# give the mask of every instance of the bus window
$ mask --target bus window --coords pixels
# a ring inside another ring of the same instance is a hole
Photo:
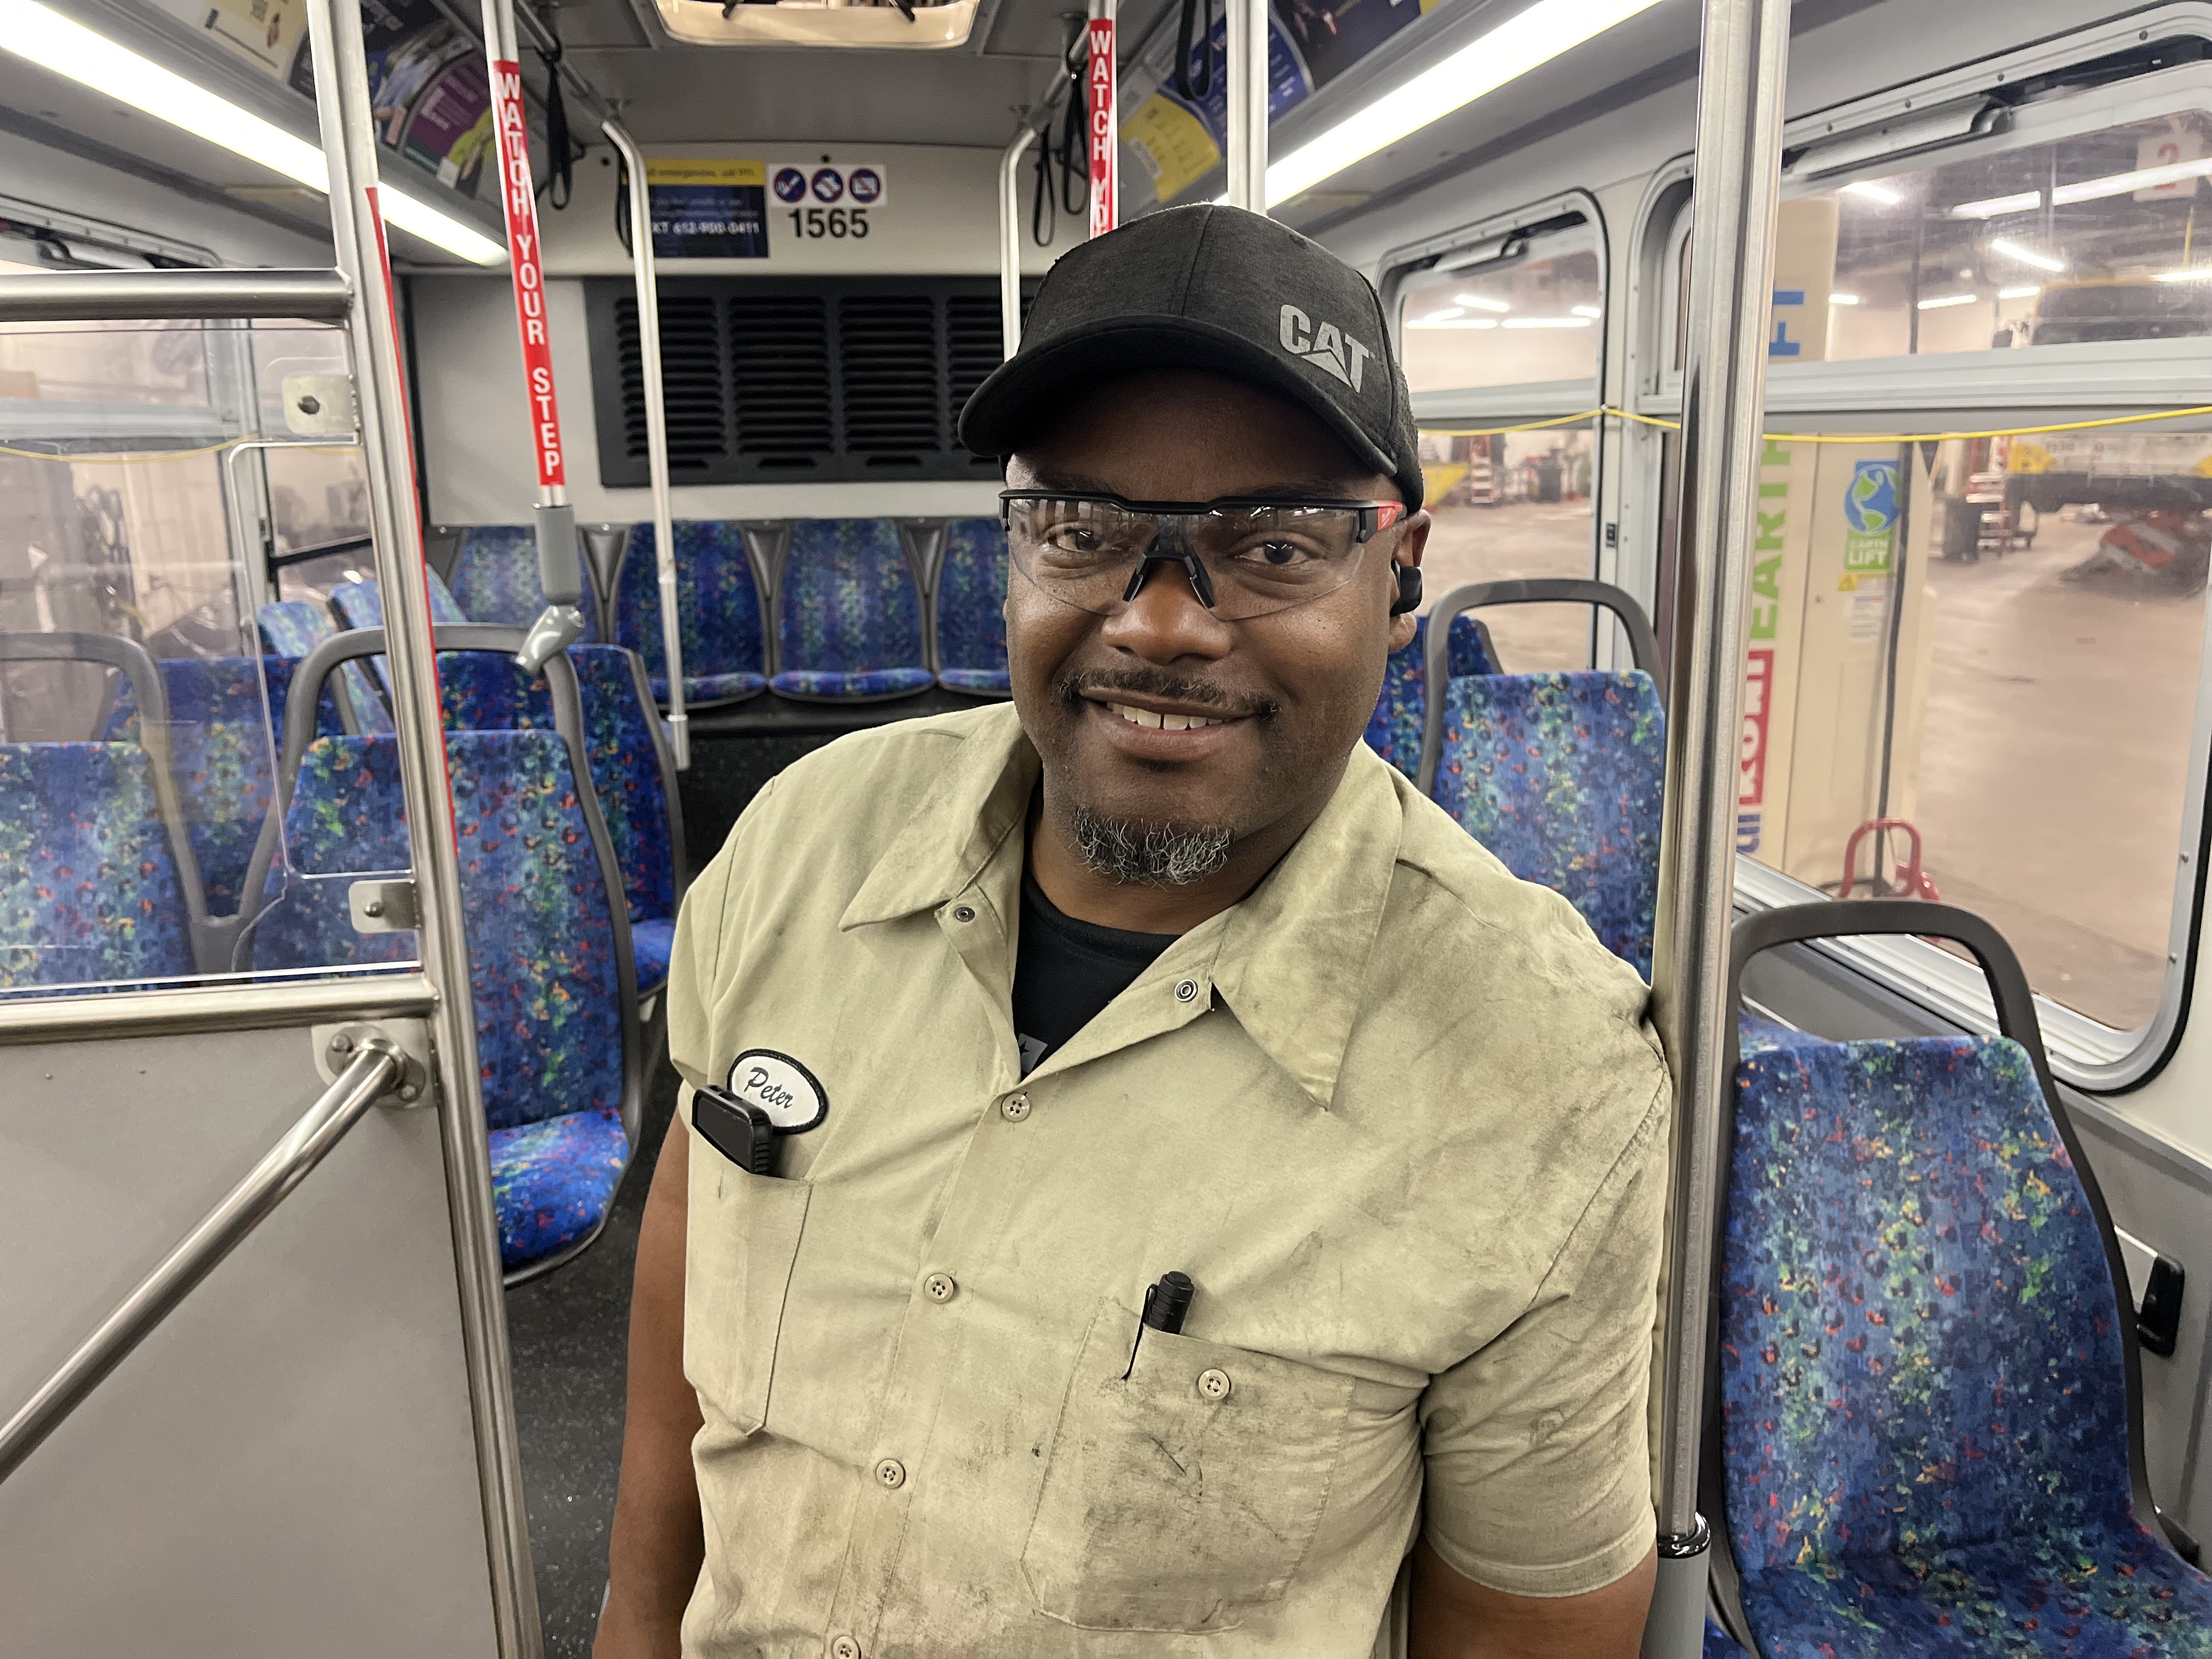
[[[1509,240],[1500,256],[1474,265],[1454,267],[1450,257],[1405,281],[1397,295],[1403,367],[1413,393],[1427,393],[1563,381],[1596,382],[1603,334],[1604,300],[1601,263],[1596,228],[1579,220],[1567,229]]]
[[[1789,202],[1780,218],[1771,362],[1841,361],[2098,342],[2166,339],[2212,334],[2212,250],[2206,247],[2207,176],[2212,176],[2212,116],[2193,109],[2001,149],[1976,143],[1960,158],[1855,182]]]
[[[1523,432],[1468,435],[1424,430],[1419,440],[1433,526],[1424,559],[1425,590],[1431,604],[1456,586],[1471,582],[1543,577],[1590,577],[1594,573],[1595,430],[1587,425]],[[1591,611],[1587,605],[1542,605],[1499,608],[1483,616],[1506,670],[1516,672],[1578,669],[1590,666]]]
[[[1760,477],[1760,532],[1751,601],[1738,850],[1808,888],[1841,896],[1937,896],[1986,915],[2013,942],[2039,994],[2117,1034],[2148,1026],[2160,1012],[2174,928],[2212,538],[2212,435],[2098,432],[1917,443],[1769,440]],[[2114,1037],[2106,1059],[2131,1046]]]

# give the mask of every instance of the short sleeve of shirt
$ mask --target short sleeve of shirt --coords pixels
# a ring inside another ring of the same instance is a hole
[[[1625,1149],[1598,1188],[1527,1311],[1492,1342],[1431,1382],[1421,1401],[1425,1466],[1425,1535],[1443,1560],[1467,1577],[1505,1594],[1558,1598],[1607,1586],[1635,1567],[1654,1544],[1647,1402],[1665,1200],[1668,1091],[1663,1085]]]

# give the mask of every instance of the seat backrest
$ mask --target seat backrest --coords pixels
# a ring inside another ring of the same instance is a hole
[[[2028,1051],[2009,1038],[1937,1037],[1796,1046],[1749,1054],[1739,1063],[1718,1322],[1729,1539],[1744,1573],[1820,1559],[1904,1553],[1921,1558],[1944,1548],[2131,1527],[2127,1382],[2109,1262],[2089,1198],[2049,1110]]]
[[[325,607],[305,599],[264,603],[256,613],[258,629],[267,657],[296,664],[316,647],[338,632],[336,623]],[[374,689],[362,664],[350,662],[340,668],[339,678],[354,727],[364,732],[392,731],[390,713]],[[282,733],[282,720],[272,708],[272,730]],[[322,698],[333,700],[338,695],[325,688]]]
[[[239,910],[248,863],[273,796],[274,756],[271,732],[281,731],[282,692],[272,684],[265,712],[259,659],[161,659],[157,664],[167,697],[172,770],[210,913],[228,915]],[[107,741],[137,743],[140,715],[127,679],[118,693],[101,736]],[[289,690],[289,665],[278,664],[282,685]],[[335,706],[328,710],[335,731]]]
[[[715,676],[764,673],[763,626],[759,592],[742,528],[734,521],[679,520],[673,524],[679,634],[687,683]],[[654,525],[647,520],[633,526],[616,580],[617,642],[643,658],[655,696],[666,696],[667,672],[662,634]]]
[[[1444,730],[1433,799],[1517,876],[1558,890],[1572,902],[1603,944],[1649,979],[1651,970],[1665,754],[1664,720],[1655,685],[1642,671],[1467,676],[1450,679],[1444,701]]]
[[[994,517],[952,520],[945,526],[943,548],[933,586],[937,661],[940,668],[1004,672],[1008,665],[1003,610],[1007,584],[1007,551],[1003,524]]]
[[[528,628],[547,606],[540,575],[533,526],[478,526],[462,529],[447,582],[451,595],[461,611],[471,621]],[[600,639],[597,599],[588,575],[582,584],[579,605],[586,621],[582,640]]]
[[[864,673],[890,669],[920,669],[925,665],[920,594],[896,523],[889,519],[800,520],[794,522],[777,586],[778,672]]]
[[[380,589],[374,580],[340,583],[331,590],[331,602],[349,629],[382,627],[385,620]],[[435,570],[426,570],[429,599],[430,620],[434,623],[465,623],[469,619]]]
[[[194,971],[189,906],[154,787],[152,755],[134,742],[0,744],[0,989],[145,980],[189,975]]]
[[[680,824],[652,722],[658,719],[642,687],[636,656],[616,646],[570,646],[567,655],[578,679],[587,765],[622,875],[631,919],[673,917],[677,898]],[[555,729],[556,720],[544,676],[527,677],[506,657],[486,652],[441,652],[438,661],[444,720],[448,730]]]
[[[509,1127],[576,1111],[622,1109],[623,1034],[619,970],[607,889],[562,738],[550,730],[450,732],[447,740],[486,1114],[492,1128]],[[356,934],[350,922],[347,889],[364,873],[408,866],[405,817],[394,737],[317,738],[305,752],[284,819],[289,871],[272,869],[264,911],[253,936],[255,966],[266,969],[410,959],[416,950],[413,934]]]
[[[1411,643],[1387,657],[1382,691],[1364,736],[1369,745],[1411,778],[1418,772],[1425,709],[1425,656],[1428,616],[1415,617],[1415,633]],[[1453,617],[1449,639],[1450,677],[1501,672],[1485,630],[1475,617],[1463,613]]]

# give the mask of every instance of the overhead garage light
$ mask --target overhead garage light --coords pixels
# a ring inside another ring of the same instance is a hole
[[[1905,198],[1902,192],[1881,184],[1869,181],[1861,181],[1844,185],[1844,193],[1854,194],[1887,206],[1900,205]]]
[[[2066,205],[2165,187],[2212,174],[2212,159],[2200,159],[2106,176],[2056,188],[2051,193],[2054,205]]]
[[[1861,296],[1854,293],[1838,290],[1831,292],[1828,297],[1828,303],[1832,306],[1856,306],[1862,303]]]
[[[1273,207],[1658,3],[1658,0],[1539,0],[1534,4],[1453,52],[1401,85],[1379,92],[1371,102],[1267,166],[1266,182],[1267,204]]]
[[[1992,239],[1989,244],[1990,251],[2017,263],[2056,274],[2065,270],[2068,265],[2063,258],[2031,248],[2008,239],[2000,237]]]
[[[1974,303],[1979,296],[1973,293],[1939,296],[1918,301],[1917,309],[1926,312]]]
[[[1950,210],[1950,217],[1961,220],[1984,219],[2035,210],[2042,205],[2042,192],[2039,190],[1958,204]]]
[[[110,40],[35,0],[0,0],[0,48],[322,192],[328,191],[327,171],[321,149],[131,50]],[[505,260],[505,248],[466,223],[386,185],[379,194],[387,222],[471,262],[491,265]]]

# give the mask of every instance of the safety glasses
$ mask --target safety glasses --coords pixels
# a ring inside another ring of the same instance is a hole
[[[1376,534],[1404,519],[1403,502],[1372,501],[1297,501],[1226,498],[1204,503],[1133,502],[1109,495],[1008,490],[1000,496],[1012,563],[1024,577],[1055,599],[1097,614],[1113,615],[1133,601],[1156,563],[1182,566],[1201,604],[1224,620],[1243,620],[1312,602],[1349,583]]]

